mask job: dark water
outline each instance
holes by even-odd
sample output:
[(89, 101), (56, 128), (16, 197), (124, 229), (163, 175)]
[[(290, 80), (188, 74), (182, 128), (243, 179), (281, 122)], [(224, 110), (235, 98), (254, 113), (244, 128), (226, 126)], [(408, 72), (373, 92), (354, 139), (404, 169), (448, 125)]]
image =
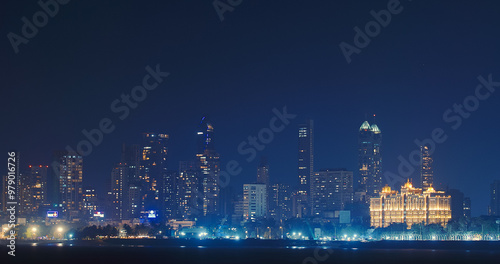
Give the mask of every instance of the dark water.
[(5, 246), (2, 242), (1, 263), (5, 260), (13, 260), (24, 263), (180, 263), (344, 263), (419, 263), (423, 264), (432, 263), (499, 263), (500, 257), (500, 243), (489, 243), (465, 242), (453, 243), (439, 242), (414, 244), (397, 242), (384, 243), (332, 244), (327, 247), (307, 245), (303, 246), (280, 245), (276, 244), (272, 245), (264, 243), (260, 247), (258, 242), (247, 245), (243, 244), (239, 245), (234, 242), (224, 244), (212, 243), (208, 241), (201, 243), (171, 242), (164, 244), (136, 241), (126, 241), (130, 245), (123, 244), (119, 241), (110, 242), (84, 242), (66, 241), (62, 243), (39, 243), (35, 246), (29, 243), (22, 243), (16, 247), (16, 258), (9, 257)]

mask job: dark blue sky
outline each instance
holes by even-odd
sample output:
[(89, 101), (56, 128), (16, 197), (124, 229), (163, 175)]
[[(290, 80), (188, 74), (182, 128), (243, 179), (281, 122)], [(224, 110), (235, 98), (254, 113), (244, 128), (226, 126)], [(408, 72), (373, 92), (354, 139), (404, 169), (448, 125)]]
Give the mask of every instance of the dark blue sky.
[[(296, 126), (307, 117), (315, 120), (315, 168), (342, 167), (357, 171), (357, 132), (366, 115), (377, 114), (377, 123), (383, 132), (384, 170), (397, 172), (399, 154), (405, 157), (415, 148), (414, 140), (430, 137), (432, 129), (440, 127), (448, 134), (448, 141), (438, 145), (435, 154), (435, 182), (459, 189), (472, 198), (473, 215), (486, 214), (489, 201), (489, 184), (500, 177), (497, 167), (500, 147), (498, 114), (500, 109), (498, 95), (494, 93), (456, 130), (443, 120), (443, 113), (455, 103), (461, 104), (467, 96), (473, 95), (480, 75), (500, 81), (499, 18), (500, 4), (495, 1), (401, 1), (402, 12), (392, 16), (391, 21), (348, 65), (338, 46), (343, 41), (352, 45), (356, 26), (363, 28), (372, 18), (370, 10), (386, 9), (388, 1), (244, 1), (220, 21), (210, 1), (69, 1), (28, 43), (19, 45), (19, 53), (15, 54), (6, 36), (10, 31), (20, 35), (23, 15), (30, 19), (40, 8), (35, 1), (11, 1), (1, 3), (0, 79), (2, 87), (0, 151), (16, 149), (22, 152), (25, 163), (49, 163), (52, 151), (70, 145), (74, 147), (83, 137), (81, 130), (96, 128), (103, 117), (111, 118), (117, 127), (84, 161), (84, 182), (104, 191), (113, 163), (119, 161), (121, 142), (138, 143), (141, 132), (156, 131), (170, 133), (170, 168), (176, 169), (178, 160), (190, 159), (194, 156), (196, 126), (201, 116), (209, 114), (216, 130), (216, 146), (224, 163), (234, 158), (242, 164), (243, 173), (231, 179), (231, 185), (239, 191), (241, 183), (254, 181), (258, 159), (248, 164), (237, 150), (238, 144), (268, 125), (273, 109), (288, 106), (288, 112), (300, 115), (259, 154), (269, 157), (271, 179), (295, 184), (297, 151)], [(147, 65), (156, 65), (172, 74), (121, 122), (110, 109), (111, 102), (141, 83)], [(0, 167), (5, 172), (4, 161)]]

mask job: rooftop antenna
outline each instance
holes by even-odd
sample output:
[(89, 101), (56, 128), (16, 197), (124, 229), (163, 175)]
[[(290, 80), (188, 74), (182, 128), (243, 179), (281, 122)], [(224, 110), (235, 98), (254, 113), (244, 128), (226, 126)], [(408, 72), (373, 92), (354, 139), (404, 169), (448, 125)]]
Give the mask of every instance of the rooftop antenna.
[(373, 114), (373, 123), (376, 124), (376, 114)]

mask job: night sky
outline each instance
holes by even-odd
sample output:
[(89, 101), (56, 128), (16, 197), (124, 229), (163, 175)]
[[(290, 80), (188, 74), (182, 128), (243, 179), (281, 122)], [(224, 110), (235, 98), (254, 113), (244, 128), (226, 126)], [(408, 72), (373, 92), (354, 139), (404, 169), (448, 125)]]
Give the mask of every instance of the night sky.
[[(195, 137), (198, 121), (207, 114), (215, 127), (216, 148), (221, 155), (223, 167), (231, 159), (238, 160), (244, 171), (231, 179), (231, 186), (239, 192), (243, 183), (254, 181), (259, 158), (249, 163), (237, 152), (237, 146), (249, 136), (253, 136), (266, 127), (273, 116), (272, 109), (286, 106), (289, 113), (299, 115), (258, 154), (269, 158), (271, 180), (295, 184), (297, 180), (297, 126), (307, 118), (315, 120), (315, 169), (342, 167), (357, 171), (357, 131), (367, 115), (371, 124), (374, 115), (383, 135), (384, 171), (397, 172), (398, 156), (407, 157), (416, 147), (414, 140), (429, 138), (433, 129), (442, 128), (448, 137), (446, 142), (437, 145), (434, 155), (435, 181), (440, 188), (457, 188), (472, 198), (472, 216), (486, 214), (489, 201), (489, 184), (500, 177), (498, 166), (500, 143), (498, 139), (500, 102), (499, 94), (493, 93), (455, 130), (450, 127), (456, 123), (443, 121), (443, 113), (474, 93), (480, 75), (500, 82), (500, 3), (496, 1), (401, 1), (402, 11), (391, 19), (359, 54), (353, 54), (348, 64), (339, 47), (342, 41), (354, 46), (355, 27), (363, 28), (373, 18), (369, 11), (387, 9), (387, 1), (256, 1), (244, 0), (220, 20), (211, 1), (73, 1), (61, 6), (57, 14), (26, 44), (20, 44), (17, 55), (6, 36), (10, 32), (20, 35), (24, 16), (31, 20), (34, 13), (42, 9), (35, 1), (6, 0), (1, 2), (0, 82), (2, 87), (0, 152), (15, 149), (21, 151), (24, 164), (49, 164), (53, 151), (69, 145), (73, 148), (84, 138), (81, 130), (97, 128), (101, 119), (110, 118), (116, 127), (84, 160), (84, 185), (94, 185), (100, 193), (104, 192), (113, 164), (119, 161), (121, 142), (138, 143), (142, 132), (164, 132), (170, 135), (169, 166), (176, 171), (179, 161), (193, 159), (196, 150)], [(110, 103), (142, 83), (148, 65), (154, 68), (157, 64), (170, 75), (121, 121), (110, 109)], [(0, 169), (5, 173), (7, 155), (0, 164)]]

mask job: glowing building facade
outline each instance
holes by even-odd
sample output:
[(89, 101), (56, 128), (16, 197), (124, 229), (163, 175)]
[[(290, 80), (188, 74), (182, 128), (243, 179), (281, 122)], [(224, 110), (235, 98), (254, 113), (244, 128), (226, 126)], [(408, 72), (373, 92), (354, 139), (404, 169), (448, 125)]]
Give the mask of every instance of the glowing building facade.
[(63, 152), (58, 152), (59, 162), (59, 190), (61, 197), (61, 201), (63, 212), (68, 214), (69, 218), (79, 215), (83, 208), (83, 189), (82, 185), (83, 175), (83, 157), (76, 153), (72, 152)]
[(451, 218), (451, 196), (447, 195), (441, 191), (436, 191), (431, 185), (425, 192), (420, 188), (415, 188), (409, 181), (401, 189), (401, 194), (393, 190), (388, 186), (385, 186), (379, 194), (379, 197), (372, 197), (370, 200), (370, 208), (371, 226), (377, 228), (382, 227), (386, 227), (394, 223), (405, 223), (410, 227), (414, 224), (420, 223), (429, 224), (440, 224), (444, 227)]

